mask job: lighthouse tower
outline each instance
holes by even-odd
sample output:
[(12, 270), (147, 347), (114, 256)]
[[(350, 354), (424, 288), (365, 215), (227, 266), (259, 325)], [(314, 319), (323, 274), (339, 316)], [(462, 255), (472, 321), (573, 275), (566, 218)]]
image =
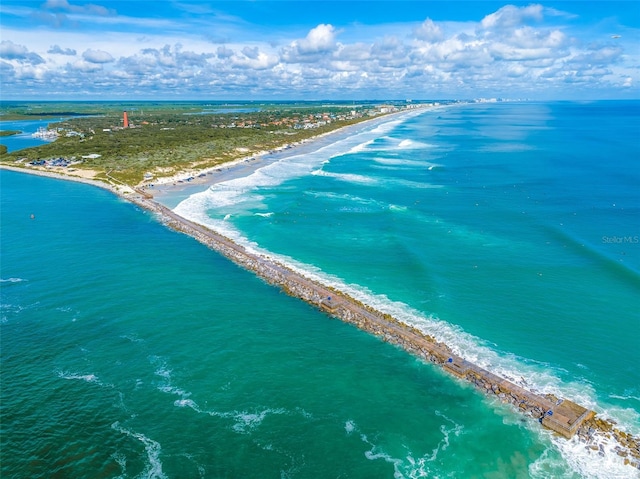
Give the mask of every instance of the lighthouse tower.
[(124, 111), (123, 114), (123, 126), (124, 128), (128, 128), (129, 127), (128, 116), (126, 111)]

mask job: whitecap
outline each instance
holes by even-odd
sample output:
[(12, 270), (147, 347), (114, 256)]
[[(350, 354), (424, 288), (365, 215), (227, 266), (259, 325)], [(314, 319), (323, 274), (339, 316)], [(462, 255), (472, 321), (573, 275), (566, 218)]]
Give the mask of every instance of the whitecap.
[(127, 477), (126, 470), (126, 456), (123, 454), (115, 452), (111, 456), (121, 468), (121, 473), (118, 477), (118, 479), (122, 478), (123, 479)]
[(180, 408), (188, 407), (199, 413), (202, 412), (200, 408), (198, 406), (193, 400), (185, 398), (181, 398), (183, 399), (176, 400), (173, 404), (177, 407), (182, 407)]
[(124, 334), (126, 335), (121, 335), (120, 338), (125, 339), (131, 342), (135, 343), (139, 343), (144, 342), (144, 339), (139, 338), (137, 335), (138, 334)]
[(400, 470), (400, 466), (402, 465), (402, 459), (396, 458), (387, 453), (379, 447), (369, 441), (366, 435), (362, 433), (361, 440), (367, 444), (371, 446), (371, 449), (365, 452), (364, 454), (367, 459), (373, 461), (381, 459), (388, 463), (392, 464), (394, 468), (394, 479), (401, 479), (405, 477)]
[(442, 188), (445, 186), (437, 184), (422, 182), (410, 180), (395, 179), (389, 179), (385, 181), (384, 185), (388, 187), (396, 187), (416, 189), (435, 189)]
[(369, 140), (355, 146), (350, 149), (348, 153), (356, 153), (361, 152), (365, 150), (372, 144), (373, 144), (374, 140)]
[(356, 428), (356, 427), (355, 423), (351, 420), (349, 420), (345, 422), (345, 426), (344, 427), (347, 434), (351, 434)]
[(389, 210), (394, 211), (400, 212), (404, 212), (408, 210), (409, 209), (405, 206), (391, 204), (390, 206), (389, 204)]
[[(570, 440), (554, 436), (550, 431), (540, 431), (545, 434), (557, 449), (566, 463), (570, 466), (571, 470), (577, 472), (583, 479), (628, 479), (632, 477), (640, 477), (637, 470), (635, 471), (628, 465), (624, 465), (624, 459), (617, 455), (615, 448), (618, 442), (602, 437), (598, 437), (598, 443), (603, 444), (602, 449), (593, 450), (575, 437)], [(554, 468), (561, 469), (561, 465), (555, 465), (548, 455), (543, 454), (539, 460), (530, 465), (529, 471), (532, 477), (541, 479), (549, 477), (549, 470)], [(574, 474), (568, 475), (568, 477), (574, 477)]]
[(256, 413), (244, 411), (235, 413), (234, 418), (236, 422), (233, 427), (233, 430), (239, 433), (246, 434), (259, 426), (269, 414), (283, 414), (287, 411), (283, 409), (266, 409)]
[(22, 278), (16, 277), (12, 277), (8, 278), (0, 278), (0, 283), (18, 283), (27, 281), (27, 280)]
[(418, 149), (433, 148), (434, 145), (409, 139), (405, 139), (400, 141), (397, 145), (399, 149)]
[(317, 170), (312, 173), (317, 176), (321, 176), (333, 178), (342, 181), (351, 183), (364, 184), (374, 184), (378, 182), (378, 180), (374, 178), (367, 176), (354, 174), (340, 173), (329, 172), (322, 170)]
[[(258, 188), (273, 187), (293, 178), (301, 177), (310, 174), (323, 164), (328, 162), (333, 158), (346, 154), (352, 149), (369, 143), (408, 119), (426, 111), (414, 111), (406, 114), (402, 117), (363, 130), (340, 140), (303, 154), (297, 154), (280, 159), (255, 170), (250, 175), (215, 184), (205, 191), (191, 195), (176, 206), (174, 212), (188, 218), (202, 213), (214, 208), (227, 208), (241, 203), (257, 207), (261, 198), (257, 193)], [(355, 179), (342, 178), (347, 182)]]
[(626, 401), (635, 401), (640, 402), (640, 397), (635, 396), (631, 395), (627, 395), (623, 396), (614, 394), (610, 394), (609, 397), (614, 399), (618, 399)]
[(114, 422), (111, 427), (117, 431), (128, 436), (138, 440), (142, 443), (145, 449), (147, 460), (146, 468), (140, 476), (149, 479), (166, 479), (167, 477), (163, 472), (163, 467), (160, 459), (161, 447), (160, 443), (157, 442), (141, 433), (131, 431), (125, 428), (121, 427), (119, 422)]
[(100, 386), (111, 386), (103, 384), (95, 374), (90, 374), (74, 373), (66, 371), (57, 371), (58, 377), (69, 380), (78, 380), (83, 381), (88, 383), (92, 383), (96, 384)]
[(435, 414), (451, 424), (450, 428), (445, 424), (440, 425), (440, 430), (443, 435), (443, 438), (436, 447), (433, 449), (432, 454), (428, 459), (430, 461), (435, 461), (437, 457), (439, 452), (446, 450), (450, 444), (450, 437), (452, 433), (456, 437), (461, 434), (464, 428), (462, 425), (458, 424), (454, 421), (439, 411), (435, 410)]
[(415, 160), (411, 159), (395, 158), (379, 157), (371, 159), (376, 163), (387, 166), (408, 167), (427, 168), (429, 171), (436, 167), (441, 167), (442, 165), (437, 164), (425, 161)]

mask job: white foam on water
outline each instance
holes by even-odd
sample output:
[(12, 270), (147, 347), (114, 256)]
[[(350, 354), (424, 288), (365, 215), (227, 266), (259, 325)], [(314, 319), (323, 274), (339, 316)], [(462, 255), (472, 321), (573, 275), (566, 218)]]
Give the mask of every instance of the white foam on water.
[(127, 477), (126, 470), (126, 456), (120, 453), (114, 453), (111, 457), (113, 458), (120, 467), (121, 469), (121, 474), (116, 478), (118, 479), (122, 478), (123, 479)]
[(355, 429), (356, 427), (355, 423), (351, 420), (349, 420), (345, 422), (345, 426), (344, 426), (346, 433), (350, 435)]
[(269, 213), (256, 213), (253, 215), (258, 216), (259, 216), (267, 218), (271, 217), (275, 213), (271, 212), (267, 212)]
[(113, 387), (113, 385), (103, 383), (99, 379), (95, 374), (88, 374), (76, 373), (65, 371), (58, 370), (57, 373), (58, 377), (69, 380), (78, 380), (98, 385), (104, 387)]
[(387, 166), (393, 166), (404, 167), (402, 166), (421, 168), (419, 169), (426, 168), (430, 170), (436, 167), (443, 167), (441, 165), (426, 161), (408, 159), (396, 158), (377, 157), (372, 159), (372, 161), (379, 164)]
[(640, 397), (639, 397), (631, 395), (622, 396), (612, 394), (608, 396), (615, 399), (619, 399), (627, 401), (640, 402)]
[(100, 383), (99, 382), (98, 377), (93, 374), (81, 375), (83, 374), (76, 374), (64, 372), (60, 372), (59, 377), (66, 379), (75, 379), (82, 380), (88, 382)]
[(405, 212), (409, 209), (405, 206), (397, 205), (392, 204), (388, 206), (389, 210), (399, 212)]
[(401, 140), (398, 144), (398, 148), (401, 149), (419, 149), (432, 148), (435, 146), (433, 145), (413, 140), (407, 139), (403, 140)]
[(191, 393), (173, 385), (171, 376), (172, 370), (168, 368), (167, 363), (156, 357), (153, 357), (152, 362), (159, 362), (160, 364), (153, 373), (165, 380), (157, 385), (158, 390), (164, 393), (180, 396), (181, 400), (176, 401), (177, 404), (181, 401), (186, 401), (185, 405), (188, 404), (188, 399)]
[[(549, 431), (541, 430), (540, 433), (547, 436), (549, 440), (559, 452), (571, 469), (585, 479), (623, 479), (640, 478), (640, 471), (624, 464), (624, 459), (617, 455), (615, 448), (616, 442), (599, 437), (597, 443), (604, 443), (602, 449), (593, 450), (575, 437), (570, 440), (559, 438)], [(566, 465), (556, 463), (548, 454), (544, 454), (530, 466), (529, 471), (533, 479), (545, 479), (549, 477), (561, 477), (560, 472)], [(567, 473), (565, 477), (575, 477), (571, 474)]]
[(156, 369), (154, 372), (155, 375), (159, 376), (168, 380), (171, 378), (171, 374), (172, 370), (168, 369), (165, 363), (163, 365)]
[(143, 444), (147, 457), (147, 465), (145, 469), (139, 477), (150, 479), (165, 479), (168, 477), (163, 473), (162, 466), (162, 462), (160, 461), (161, 447), (160, 443), (151, 439), (143, 434), (131, 431), (121, 426), (119, 422), (114, 422), (111, 427), (117, 431), (123, 434), (138, 440)]
[(381, 138), (385, 140), (384, 142), (376, 143), (374, 139), (360, 143), (344, 154), (352, 154), (364, 151), (371, 152), (392, 152), (400, 150), (423, 150), (436, 147), (434, 145), (410, 139), (401, 139), (385, 136)]
[(20, 305), (16, 305), (5, 303), (0, 303), (0, 311), (2, 314), (0, 317), (0, 324), (7, 324), (10, 320), (9, 316), (13, 316), (20, 313), (27, 308)]
[(239, 433), (244, 434), (248, 433), (260, 426), (266, 417), (271, 414), (281, 415), (286, 413), (286, 410), (282, 409), (267, 409), (257, 412), (252, 412), (244, 411), (235, 413), (234, 419), (236, 421), (233, 427), (233, 430)]
[(382, 210), (388, 208), (387, 204), (371, 198), (365, 198), (346, 193), (321, 192), (313, 191), (304, 193), (308, 195), (312, 195), (315, 198), (335, 200), (342, 204), (343, 203), (352, 203)]
[(440, 430), (443, 435), (443, 438), (437, 446), (433, 449), (432, 454), (428, 459), (428, 461), (435, 461), (437, 457), (439, 452), (446, 450), (450, 444), (450, 437), (452, 434), (457, 437), (463, 432), (464, 426), (458, 424), (454, 421), (439, 411), (436, 410), (435, 413), (437, 416), (443, 418), (450, 426), (443, 424), (440, 426)]
[(28, 280), (22, 278), (16, 277), (12, 277), (8, 278), (0, 278), (0, 283), (18, 283), (28, 281)]
[(136, 343), (141, 343), (145, 341), (144, 339), (139, 338), (137, 334), (133, 333), (135, 334), (129, 334), (121, 335), (120, 338), (125, 339), (131, 342)]
[(200, 408), (198, 406), (193, 400), (185, 398), (181, 398), (183, 399), (176, 400), (174, 403), (175, 406), (180, 407), (189, 407), (195, 411), (198, 412), (202, 412)]
[[(198, 211), (204, 211), (215, 208), (227, 208), (240, 203), (250, 203), (255, 205), (262, 199), (255, 191), (261, 188), (272, 187), (291, 179), (309, 175), (333, 158), (340, 156), (359, 146), (369, 143), (408, 119), (425, 111), (405, 113), (402, 118), (382, 123), (373, 128), (369, 128), (337, 141), (321, 147), (317, 150), (302, 154), (297, 154), (280, 159), (257, 169), (249, 175), (215, 184), (205, 191), (190, 196), (177, 205), (173, 210), (178, 214), (188, 217)], [(356, 177), (341, 177), (345, 181), (371, 181)]]
[(300, 407), (296, 407), (295, 410), (296, 413), (300, 414), (303, 418), (308, 419), (312, 419), (314, 418), (313, 414)]
[(381, 446), (375, 444), (369, 440), (367, 435), (361, 432), (356, 424), (351, 420), (345, 421), (345, 431), (349, 435), (355, 432), (360, 433), (360, 440), (372, 448), (363, 453), (368, 460), (382, 460), (393, 465), (394, 469), (394, 478), (398, 479), (405, 478), (429, 478), (438, 477), (438, 473), (442, 472), (439, 467), (434, 471), (432, 470), (439, 453), (447, 449), (450, 443), (450, 439), (452, 435), (456, 437), (463, 433), (464, 427), (456, 423), (445, 415), (436, 410), (435, 414), (444, 419), (446, 423), (439, 426), (443, 437), (439, 443), (433, 450), (431, 454), (416, 458), (411, 450), (405, 445), (406, 454), (404, 458), (395, 457), (389, 453), (385, 452)]
[(509, 142), (507, 143), (500, 143), (494, 142), (493, 144), (487, 145), (482, 146), (479, 150), (483, 151), (492, 152), (517, 152), (534, 150), (536, 148), (530, 144)]
[(312, 172), (313, 175), (333, 178), (342, 181), (351, 183), (362, 184), (375, 184), (379, 181), (375, 178), (363, 175), (330, 172), (323, 170), (316, 170)]
[(423, 457), (416, 460), (410, 451), (407, 451), (407, 455), (404, 459), (394, 457), (386, 452), (379, 446), (371, 442), (365, 434), (361, 434), (360, 439), (372, 448), (364, 453), (367, 459), (372, 461), (381, 460), (393, 465), (394, 471), (394, 479), (434, 477), (428, 465), (429, 459)]
[[(289, 414), (288, 410), (281, 408), (267, 408), (255, 411), (238, 411), (224, 412), (213, 410), (204, 410), (191, 397), (192, 393), (171, 384), (171, 371), (163, 361), (160, 366), (156, 369), (155, 374), (165, 379), (163, 384), (158, 385), (158, 390), (165, 393), (180, 396), (173, 403), (175, 407), (182, 408), (189, 408), (197, 413), (206, 414), (210, 416), (226, 419), (230, 419), (234, 422), (231, 427), (234, 431), (240, 434), (248, 434), (261, 425), (265, 418), (269, 415), (276, 415)], [(304, 417), (311, 416), (303, 410), (298, 412)], [(153, 361), (159, 361), (160, 358), (154, 357)]]
[[(418, 115), (415, 113), (413, 114), (409, 114), (405, 115), (402, 119), (398, 119), (386, 122), (381, 124), (375, 128), (370, 131), (376, 134), (383, 135), (389, 132), (406, 121), (408, 119)], [(420, 115), (425, 112), (419, 112)]]
[(365, 452), (365, 457), (369, 460), (373, 461), (381, 459), (393, 465), (394, 469), (394, 478), (398, 479), (402, 479), (404, 477), (399, 469), (402, 463), (402, 459), (395, 458), (385, 452), (379, 447), (369, 441), (366, 435), (362, 434), (360, 439), (367, 444), (371, 446), (371, 449)]
[(421, 182), (409, 180), (397, 179), (388, 179), (383, 182), (384, 186), (393, 187), (397, 187), (415, 189), (435, 189), (442, 188), (445, 186), (436, 184), (430, 183)]
[(358, 153), (366, 150), (369, 146), (373, 144), (375, 140), (371, 139), (357, 145), (351, 148), (348, 152), (349, 154), (354, 153)]

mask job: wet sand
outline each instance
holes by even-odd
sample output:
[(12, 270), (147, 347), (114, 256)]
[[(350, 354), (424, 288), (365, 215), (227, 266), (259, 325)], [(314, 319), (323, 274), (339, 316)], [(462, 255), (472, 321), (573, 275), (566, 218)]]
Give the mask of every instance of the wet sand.
[(156, 181), (150, 181), (142, 188), (153, 196), (155, 200), (172, 209), (183, 200), (194, 194), (204, 191), (213, 185), (235, 179), (249, 176), (256, 171), (275, 162), (316, 151), (324, 147), (364, 130), (369, 129), (385, 122), (394, 121), (407, 115), (415, 114), (419, 111), (423, 112), (427, 109), (431, 110), (438, 107), (426, 107), (418, 109), (408, 110), (382, 115), (328, 132), (269, 152), (265, 152), (206, 169), (186, 172), (169, 178), (163, 178)]

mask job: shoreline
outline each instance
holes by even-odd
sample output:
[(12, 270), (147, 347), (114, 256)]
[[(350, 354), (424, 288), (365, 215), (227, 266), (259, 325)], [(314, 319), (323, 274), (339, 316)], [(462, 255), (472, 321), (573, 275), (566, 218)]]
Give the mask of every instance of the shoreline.
[[(142, 189), (156, 197), (161, 198), (187, 190), (195, 190), (191, 194), (198, 188), (204, 189), (215, 184), (241, 177), (245, 177), (263, 167), (292, 156), (303, 154), (306, 148), (313, 149), (320, 149), (325, 141), (335, 141), (335, 137), (348, 136), (358, 129), (364, 128), (410, 114), (418, 114), (442, 108), (446, 105), (439, 106), (425, 106), (380, 115), (348, 125), (298, 141), (284, 144), (271, 150), (264, 150), (224, 163), (210, 167), (200, 169), (190, 168), (170, 176), (141, 182), (135, 187)], [(192, 180), (187, 181), (190, 176)]]
[[(0, 169), (77, 182), (91, 185), (106, 189), (127, 200), (127, 195), (138, 194), (160, 198), (165, 198), (171, 195), (187, 190), (205, 189), (215, 184), (240, 177), (244, 177), (269, 164), (299, 154), (304, 147), (315, 147), (324, 140), (340, 135), (348, 135), (358, 128), (365, 127), (409, 114), (418, 114), (453, 105), (427, 105), (379, 115), (292, 143), (286, 143), (271, 150), (265, 150), (207, 168), (185, 168), (172, 175), (148, 180), (144, 180), (135, 185), (127, 185), (111, 177), (111, 182), (93, 178), (99, 172), (77, 168), (72, 171), (58, 166), (55, 171), (51, 167), (33, 166), (22, 163), (18, 166), (0, 162)], [(190, 191), (188, 196), (197, 191)], [(185, 181), (190, 177), (192, 181)]]
[[(215, 250), (243, 268), (253, 272), (270, 284), (313, 305), (330, 316), (336, 317), (401, 348), (423, 360), (437, 364), (453, 376), (472, 384), (489, 396), (503, 403), (511, 405), (527, 417), (540, 421), (542, 425), (570, 439), (574, 437), (594, 454), (605, 455), (604, 445), (613, 440), (619, 445), (613, 450), (628, 465), (640, 470), (640, 440), (617, 429), (613, 422), (597, 418), (594, 412), (576, 405), (574, 422), (567, 428), (554, 424), (553, 420), (559, 419), (572, 411), (572, 401), (539, 395), (520, 387), (453, 354), (446, 344), (437, 342), (433, 337), (374, 309), (343, 293), (304, 276), (268, 257), (253, 254), (227, 237), (173, 213), (167, 206), (134, 188), (129, 189), (97, 180), (62, 174), (57, 172), (0, 165), (1, 169), (78, 182), (100, 187), (108, 190), (128, 201), (156, 214), (165, 226), (191, 236), (211, 249)], [(249, 165), (254, 171), (265, 164), (257, 161)], [(208, 178), (201, 186), (216, 178)], [(338, 129), (326, 134), (345, 130)], [(349, 127), (369, 122), (365, 121)], [(235, 165), (243, 166), (243, 162)]]

